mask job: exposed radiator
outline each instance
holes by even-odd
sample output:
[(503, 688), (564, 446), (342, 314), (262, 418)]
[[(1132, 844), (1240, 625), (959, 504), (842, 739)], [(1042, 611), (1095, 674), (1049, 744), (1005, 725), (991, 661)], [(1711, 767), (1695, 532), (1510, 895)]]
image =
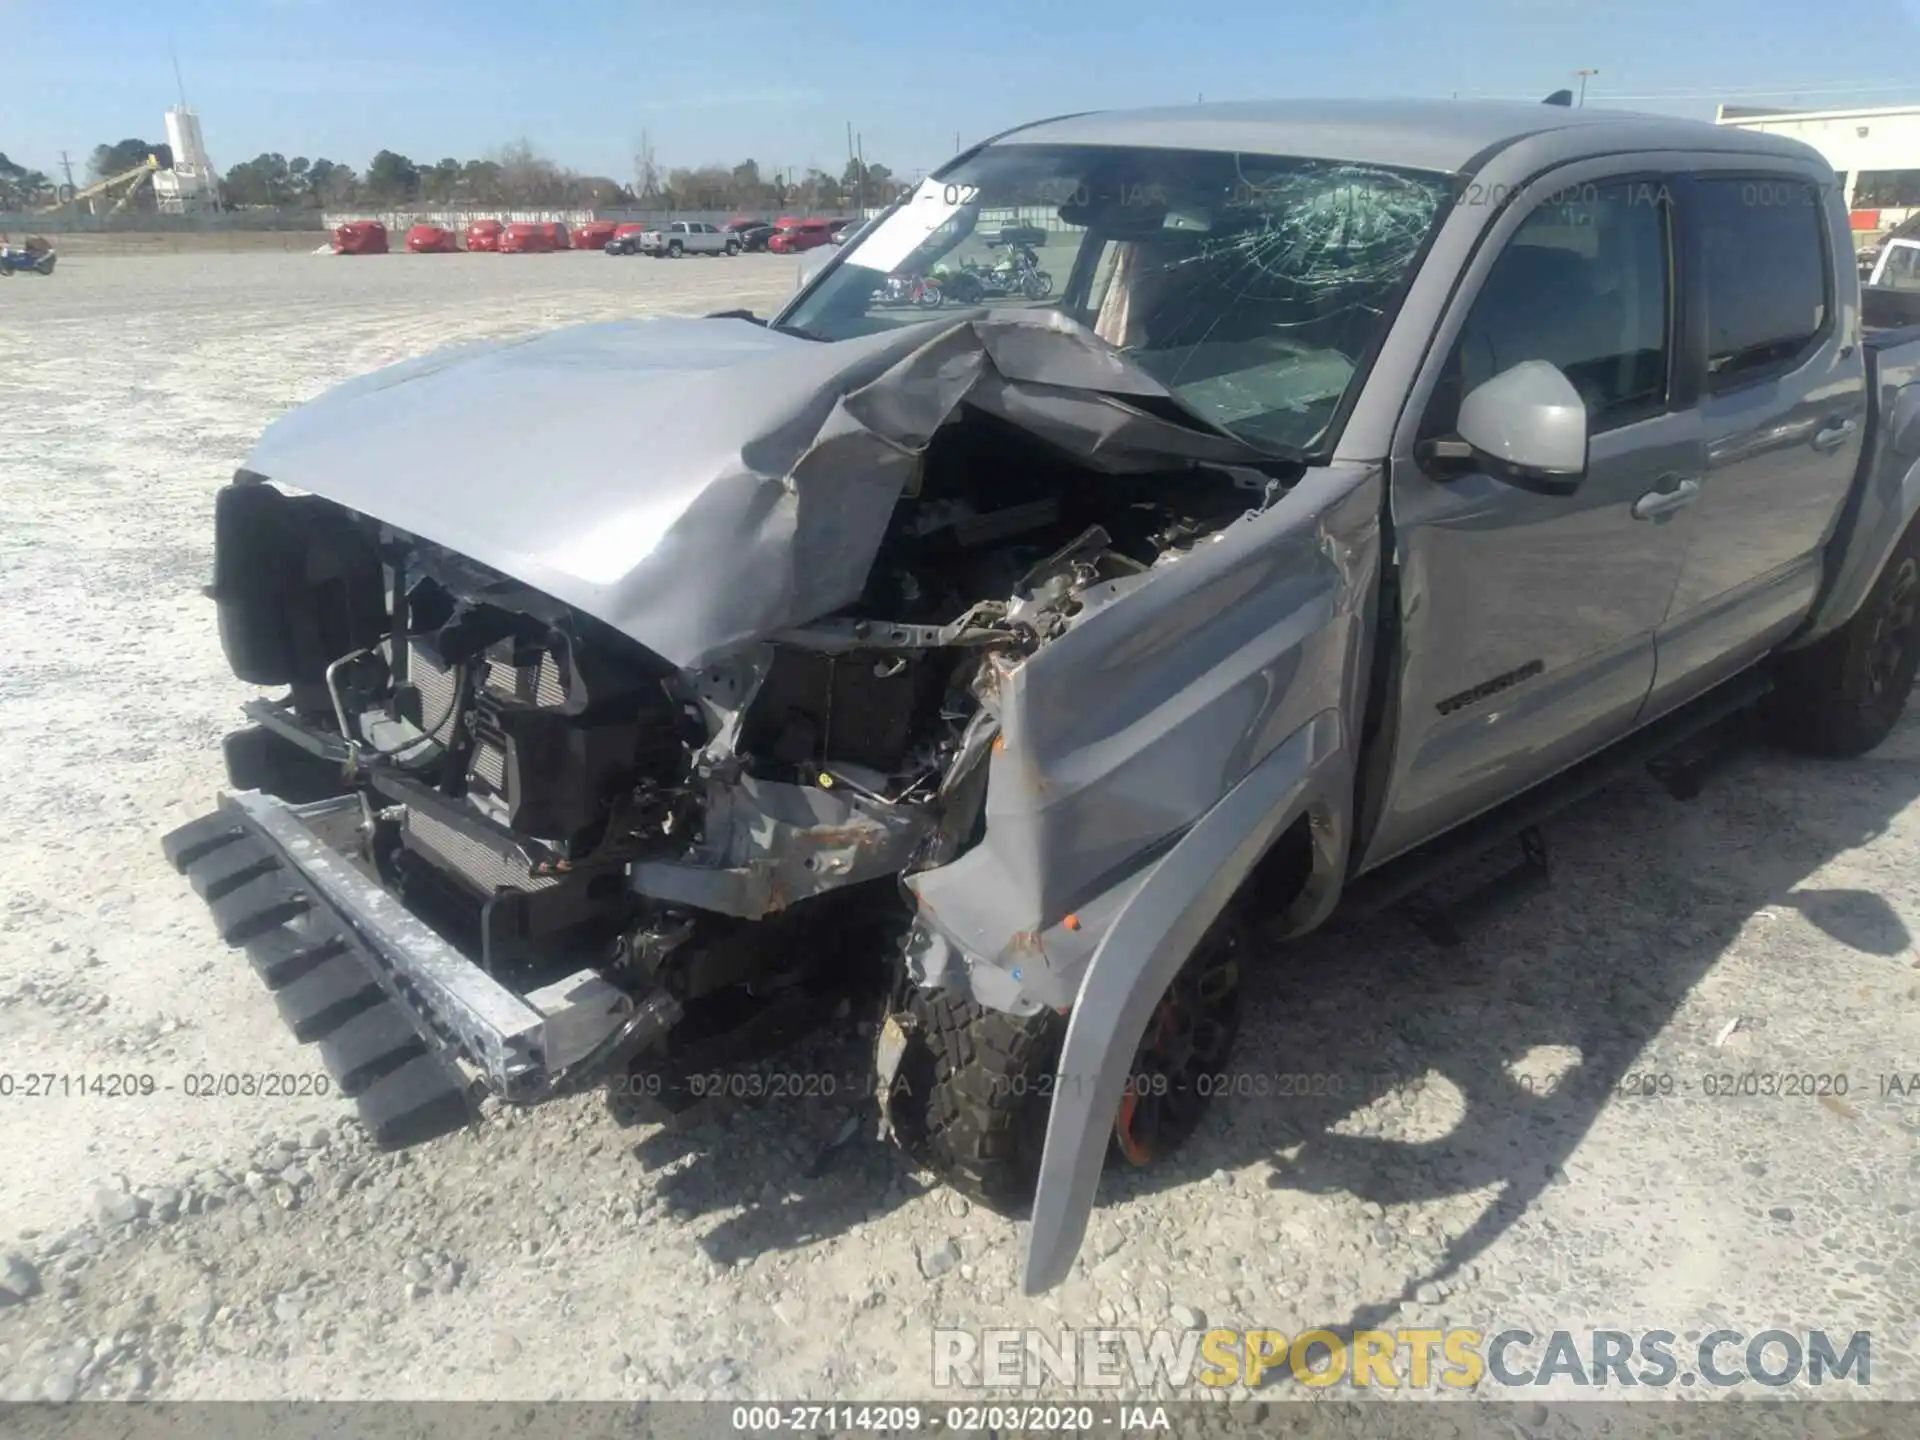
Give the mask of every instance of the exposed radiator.
[[(506, 702), (557, 708), (566, 702), (566, 690), (553, 654), (543, 652), (538, 663), (516, 666), (510, 661), (510, 645), (495, 646), (483, 661), (482, 686), (491, 696)], [(408, 646), (407, 679), (420, 693), (422, 722), (441, 721), (432, 734), (443, 741), (453, 718), (451, 703), (456, 671), (437, 662), (416, 640)]]
[(469, 777), (480, 780), (493, 794), (504, 795), (506, 790), (505, 753), (500, 744), (492, 739), (483, 737), (476, 742), (469, 763)]
[(550, 652), (543, 652), (538, 664), (515, 666), (510, 663), (510, 646), (502, 645), (489, 652), (483, 684), (488, 691), (503, 700), (546, 707), (558, 707), (565, 703), (566, 693), (555, 658)]
[(456, 717), (453, 703), (455, 676), (453, 669), (439, 665), (418, 643), (409, 643), (407, 659), (407, 681), (418, 689), (420, 697), (422, 726), (440, 722), (430, 733), (434, 739), (446, 744)]
[(525, 858), (504, 846), (497, 848), (417, 808), (408, 807), (403, 824), (404, 843), (439, 868), (458, 877), (483, 896), (502, 888), (530, 891), (544, 890), (559, 882), (559, 876), (531, 876)]

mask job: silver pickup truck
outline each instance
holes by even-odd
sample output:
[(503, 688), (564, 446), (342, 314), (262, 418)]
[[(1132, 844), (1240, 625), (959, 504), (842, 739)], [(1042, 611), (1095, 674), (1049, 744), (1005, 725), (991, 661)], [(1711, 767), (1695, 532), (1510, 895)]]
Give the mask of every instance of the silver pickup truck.
[[(1234, 1040), (1240, 998), (1268, 937), (1308, 932), (1340, 908), (1408, 902), (1438, 938), (1541, 875), (1543, 818), (1631, 766), (1655, 763), (1683, 791), (1687, 749), (1731, 717), (1816, 755), (1858, 756), (1889, 734), (1920, 663), (1920, 331), (1877, 331), (1829, 166), (1796, 141), (1705, 124), (1551, 105), (1308, 102), (1075, 115), (1025, 126), (962, 154), (834, 255), (771, 322), (740, 314), (589, 326), (402, 363), (348, 384), (274, 423), (215, 505), (212, 597), (235, 674), (274, 691), (226, 741), (231, 791), (163, 843), (384, 1145), (408, 1144), (469, 1122), (477, 1096), (525, 1104), (614, 1077), (670, 1114), (719, 1068), (755, 1063), (794, 1032), (861, 999), (880, 1128), (924, 1166), (992, 1206), (1031, 1213), (1026, 1287), (1056, 1285), (1076, 1253), (1104, 1164), (1154, 1165), (1193, 1130)], [(1055, 294), (932, 316), (875, 302), (889, 282), (964, 261), (984, 229), (1044, 210)], [(1509, 871), (1443, 904), (1437, 876), (1496, 845), (1515, 849)]]
[(738, 237), (710, 223), (687, 221), (672, 221), (662, 229), (643, 231), (636, 242), (640, 253), (658, 257), (679, 258), (684, 254), (733, 255), (740, 253), (741, 243)]

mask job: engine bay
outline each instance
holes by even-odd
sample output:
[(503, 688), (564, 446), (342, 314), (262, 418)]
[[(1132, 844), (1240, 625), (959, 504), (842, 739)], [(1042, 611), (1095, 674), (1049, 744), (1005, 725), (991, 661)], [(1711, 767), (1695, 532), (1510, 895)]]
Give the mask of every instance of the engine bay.
[(1146, 474), (1096, 474), (1005, 421), (966, 409), (937, 432), (895, 508), (858, 603), (793, 630), (760, 638), (696, 671), (681, 671), (605, 623), (451, 551), (335, 505), (246, 476), (219, 494), (214, 595), (235, 674), (287, 692), (248, 711), (274, 741), (253, 764), (255, 787), (276, 794), (320, 763), (364, 799), (363, 865), (499, 978), (525, 988), (587, 966), (634, 995), (663, 986), (687, 1006), (798, 982), (793, 921), (848, 913), (823, 899), (858, 892), (898, 911), (900, 875), (950, 862), (980, 834), (989, 749), (996, 733), (992, 670), (1018, 663), (1074, 624), (1096, 590), (1115, 595), (1273, 498), (1278, 481), (1199, 465)]

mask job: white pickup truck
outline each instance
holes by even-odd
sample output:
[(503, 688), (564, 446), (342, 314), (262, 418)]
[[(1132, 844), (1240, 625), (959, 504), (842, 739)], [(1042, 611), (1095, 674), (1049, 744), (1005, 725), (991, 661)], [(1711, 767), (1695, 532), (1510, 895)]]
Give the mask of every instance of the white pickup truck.
[(1890, 237), (1880, 248), (1868, 278), (1868, 283), (1875, 286), (1890, 286), (1902, 289), (1920, 288), (1920, 239), (1901, 237)]
[(739, 238), (707, 222), (673, 221), (663, 229), (646, 231), (639, 238), (640, 253), (679, 259), (683, 254), (738, 255), (741, 247)]

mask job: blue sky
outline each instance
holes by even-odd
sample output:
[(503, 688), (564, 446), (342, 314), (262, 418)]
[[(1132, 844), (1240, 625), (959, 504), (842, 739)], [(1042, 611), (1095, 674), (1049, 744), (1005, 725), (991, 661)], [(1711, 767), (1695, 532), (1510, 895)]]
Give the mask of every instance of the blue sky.
[(814, 164), (837, 171), (845, 161), (847, 122), (861, 131), (866, 155), (904, 173), (938, 164), (955, 146), (1027, 119), (1078, 109), (1255, 97), (1407, 94), (1538, 98), (1592, 66), (1587, 102), (1710, 117), (1716, 99), (1832, 106), (1920, 102), (1920, 0), (1815, 5), (1798, 0), (1738, 4), (1723, 0), (1252, 0), (953, 0), (930, 8), (869, 0), (677, 0), (161, 0), (0, 0), (0, 152), (51, 173), (63, 148), (79, 166), (96, 143), (162, 136), (162, 110), (175, 99), (170, 36), (215, 163), (224, 168), (267, 150), (364, 165), (383, 146), (427, 163), (448, 154), (465, 160), (522, 137), (567, 166), (629, 182), (643, 132), (662, 167), (755, 157), (764, 170)]

